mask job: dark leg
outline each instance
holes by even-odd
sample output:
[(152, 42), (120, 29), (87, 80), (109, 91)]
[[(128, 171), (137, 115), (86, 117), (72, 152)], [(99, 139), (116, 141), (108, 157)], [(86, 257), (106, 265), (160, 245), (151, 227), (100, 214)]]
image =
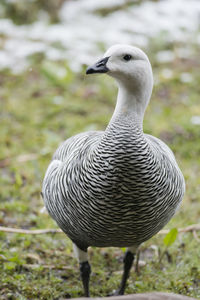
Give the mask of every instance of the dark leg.
[(134, 254), (130, 251), (128, 251), (130, 250), (126, 251), (125, 256), (123, 261), (124, 263), (124, 269), (121, 282), (120, 287), (116, 292), (115, 295), (123, 295), (126, 287), (126, 282), (129, 276), (130, 270), (132, 266), (134, 258)]
[(88, 257), (87, 248), (84, 250), (80, 249), (74, 242), (73, 245), (74, 253), (77, 258), (79, 262), (80, 270), (80, 274), (83, 285), (85, 298), (86, 297), (89, 297), (89, 284), (91, 269), (90, 265), (88, 261)]
[(80, 265), (80, 273), (83, 285), (84, 291), (84, 293), (85, 297), (89, 297), (90, 296), (89, 293), (89, 282), (91, 270), (90, 263), (89, 265), (88, 261), (84, 261), (86, 262), (81, 262)]

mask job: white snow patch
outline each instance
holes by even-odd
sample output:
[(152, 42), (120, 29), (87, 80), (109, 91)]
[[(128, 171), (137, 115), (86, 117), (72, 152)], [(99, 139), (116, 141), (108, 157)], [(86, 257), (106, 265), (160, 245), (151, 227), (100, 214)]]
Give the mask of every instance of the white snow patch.
[(196, 125), (200, 125), (200, 116), (192, 116), (190, 121), (191, 121), (192, 124)]
[(156, 56), (156, 58), (159, 63), (168, 63), (174, 60), (175, 56), (174, 52), (173, 52), (170, 50), (166, 50), (164, 51), (159, 51)]
[(161, 75), (163, 77), (166, 79), (171, 79), (173, 76), (173, 71), (170, 69), (166, 68), (162, 70)]
[(180, 78), (181, 82), (186, 83), (192, 82), (193, 78), (191, 74), (186, 72), (182, 72), (184, 73), (181, 73)]
[[(148, 46), (149, 39), (160, 35), (165, 41), (187, 43), (187, 47), (180, 50), (175, 54), (179, 57), (188, 57), (191, 53), (190, 43), (192, 45), (196, 39), (200, 44), (200, 34), (198, 33), (200, 22), (200, 0), (178, 0), (146, 1), (138, 4), (133, 1), (131, 5), (124, 6), (128, 0), (103, 0), (99, 1), (89, 0), (80, 0), (72, 1), (65, 1), (60, 11), (60, 24), (49, 25), (46, 17), (38, 16), (38, 21), (31, 25), (16, 26), (10, 20), (4, 19), (0, 19), (0, 33), (6, 37), (0, 47), (0, 68), (8, 67), (15, 68), (16, 64), (26, 67), (27, 65), (26, 60), (27, 56), (40, 51), (44, 52), (48, 58), (53, 60), (66, 59), (70, 65), (75, 70), (79, 70), (82, 64), (90, 64), (102, 54), (102, 50), (116, 43), (126, 43), (135, 45), (144, 48)], [(171, 62), (174, 58), (174, 53), (169, 51), (164, 51), (157, 53), (157, 58), (159, 62)], [(118, 8), (103, 16), (96, 12), (103, 8)], [(60, 47), (54, 45), (56, 42)], [(122, 8), (118, 9), (121, 4)]]

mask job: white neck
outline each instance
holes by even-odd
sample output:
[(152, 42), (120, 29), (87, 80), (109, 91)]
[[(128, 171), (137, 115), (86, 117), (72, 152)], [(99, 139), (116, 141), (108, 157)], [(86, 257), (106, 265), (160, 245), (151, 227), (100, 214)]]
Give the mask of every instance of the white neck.
[(142, 129), (143, 125), (143, 121), (144, 115), (145, 110), (150, 98), (152, 88), (148, 90), (148, 94), (147, 91), (146, 92), (144, 88), (143, 89), (139, 89), (137, 90), (132, 88), (128, 88), (119, 82), (118, 83), (118, 88), (119, 86), (117, 101), (114, 113), (111, 120), (112, 124), (117, 119), (126, 119), (128, 122), (133, 123), (137, 123), (138, 126)]

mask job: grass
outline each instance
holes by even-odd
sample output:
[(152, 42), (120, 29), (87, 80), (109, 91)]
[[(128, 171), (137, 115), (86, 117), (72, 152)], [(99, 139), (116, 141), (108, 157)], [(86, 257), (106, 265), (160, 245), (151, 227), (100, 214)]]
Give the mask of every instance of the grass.
[[(54, 151), (60, 142), (76, 133), (89, 130), (101, 130), (105, 128), (113, 112), (117, 90), (112, 80), (104, 75), (86, 77), (83, 71), (75, 75), (68, 67), (66, 62), (51, 62), (35, 55), (31, 60), (31, 68), (21, 74), (15, 75), (6, 70), (0, 72), (0, 99), (1, 103), (0, 148), (0, 225), (30, 229), (55, 228), (55, 224), (48, 215), (40, 213), (43, 203), (40, 197), (42, 179)], [(192, 57), (184, 60), (177, 59), (171, 64), (158, 64), (155, 59), (156, 47), (149, 49), (156, 82), (151, 102), (145, 116), (144, 131), (163, 139), (173, 150), (186, 179), (187, 192), (179, 212), (169, 223), (168, 228), (181, 227), (200, 222), (200, 125), (195, 125), (190, 121), (194, 115), (200, 116), (199, 96), (200, 92), (199, 58), (199, 48)], [(73, 257), (71, 241), (63, 234), (29, 235), (0, 233), (0, 299), (61, 299), (82, 296), (82, 288), (79, 278), (78, 264)], [(191, 233), (179, 234), (174, 244), (168, 248), (168, 255), (159, 263), (157, 252), (162, 252), (165, 248), (162, 238), (159, 234), (141, 246), (141, 258), (147, 263), (141, 269), (139, 275), (132, 271), (126, 293), (135, 293), (151, 291), (167, 291), (200, 298), (200, 261), (199, 242)], [(91, 296), (105, 296), (118, 287), (121, 275), (123, 250), (114, 248), (91, 248), (89, 252), (93, 272), (91, 278)], [(192, 77), (192, 81), (184, 82), (182, 73), (189, 73)], [(166, 78), (163, 74), (165, 68), (172, 70), (172, 77)]]

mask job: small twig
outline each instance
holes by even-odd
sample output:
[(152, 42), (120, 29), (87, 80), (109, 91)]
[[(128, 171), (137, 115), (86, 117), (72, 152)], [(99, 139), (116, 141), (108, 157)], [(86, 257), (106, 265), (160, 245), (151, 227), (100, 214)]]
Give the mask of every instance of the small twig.
[(71, 267), (65, 266), (51, 265), (35, 264), (23, 264), (23, 267), (28, 269), (32, 269), (41, 267), (45, 269), (52, 269), (67, 270), (71, 270)]
[[(38, 234), (55, 233), (61, 233), (64, 232), (60, 229), (48, 229), (32, 230), (22, 229), (12, 228), (8, 227), (0, 226), (0, 231), (3, 232), (15, 233), (28, 234)], [(199, 231), (200, 229), (200, 224), (194, 224), (184, 228), (179, 228), (178, 231), (180, 233), (190, 232)], [(168, 229), (164, 229), (166, 230), (162, 230), (157, 234), (167, 234), (170, 230)]]
[[(178, 233), (187, 232), (199, 231), (200, 229), (200, 224), (193, 224), (184, 228), (180, 228), (178, 229)], [(171, 230), (167, 229), (163, 229), (165, 230), (161, 230), (160, 232), (157, 233), (160, 234), (166, 234)]]
[(21, 229), (6, 227), (0, 226), (0, 231), (5, 232), (13, 233), (30, 234), (38, 234), (55, 233), (61, 233), (64, 232), (60, 229), (49, 229), (35, 230), (31, 230)]
[(199, 242), (200, 242), (200, 238), (198, 236), (196, 232), (196, 230), (194, 230), (193, 233), (194, 238)]
[(136, 274), (139, 275), (140, 271), (139, 264), (140, 255), (140, 251), (139, 248), (136, 254), (136, 258), (135, 269)]

